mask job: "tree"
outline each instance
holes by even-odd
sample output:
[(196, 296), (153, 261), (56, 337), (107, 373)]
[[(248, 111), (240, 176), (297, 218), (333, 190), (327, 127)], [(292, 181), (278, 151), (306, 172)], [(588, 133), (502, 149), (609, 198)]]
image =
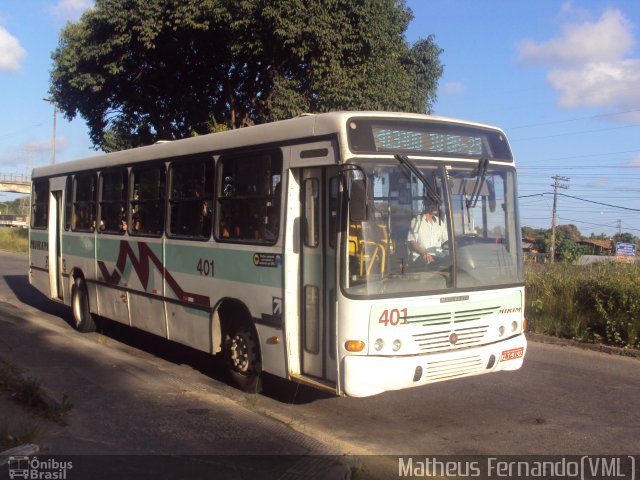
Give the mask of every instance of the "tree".
[(62, 31), (58, 48), (52, 53), (51, 93), (58, 107), (69, 120), (78, 114), (86, 120), (94, 146), (105, 151), (152, 143), (160, 139), (175, 139), (209, 132), (222, 127), (235, 128), (291, 117), (304, 112), (320, 112), (343, 109), (360, 109), (429, 112), (436, 98), (437, 84), (443, 70), (439, 58), (442, 51), (431, 36), (410, 46), (403, 36), (413, 15), (403, 0), (201, 0), (96, 0), (95, 7), (87, 11), (77, 23), (70, 23)]
[(567, 239), (576, 242), (580, 241), (582, 237), (580, 232), (577, 226), (572, 224), (566, 225), (558, 225), (556, 228), (556, 233), (557, 241), (561, 239)]
[(622, 232), (615, 235), (614, 234), (613, 241), (614, 243), (619, 242), (625, 243), (636, 244), (640, 243), (640, 239), (632, 234), (628, 232)]
[(563, 238), (559, 243), (556, 250), (556, 253), (559, 260), (567, 262), (573, 262), (577, 260), (584, 254), (584, 247), (578, 244), (572, 240), (568, 238)]

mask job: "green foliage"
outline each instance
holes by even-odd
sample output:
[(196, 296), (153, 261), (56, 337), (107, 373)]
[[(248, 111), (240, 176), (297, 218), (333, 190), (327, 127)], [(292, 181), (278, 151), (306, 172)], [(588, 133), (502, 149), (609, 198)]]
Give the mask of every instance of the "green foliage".
[(430, 36), (410, 46), (403, 36), (413, 15), (402, 0), (233, 0), (96, 0), (95, 7), (87, 11), (77, 23), (68, 24), (61, 33), (60, 43), (53, 55), (54, 67), (51, 73), (51, 95), (69, 120), (80, 114), (88, 124), (92, 141), (97, 148), (112, 150), (153, 143), (157, 140), (183, 138), (212, 131), (212, 126), (221, 125), (233, 128), (287, 118), (306, 112), (358, 109), (429, 112), (436, 97), (437, 82), (443, 72), (439, 57), (442, 51)]
[(0, 250), (4, 250), (19, 253), (28, 253), (28, 229), (20, 229), (0, 228)]
[(581, 234), (579, 230), (576, 225), (570, 224), (567, 225), (558, 225), (556, 228), (556, 240), (562, 240), (567, 239), (573, 242), (581, 241)]
[(26, 196), (21, 198), (17, 198), (13, 200), (0, 202), (0, 213), (4, 214), (27, 215), (29, 208), (29, 198), (30, 197)]
[(619, 346), (640, 347), (640, 265), (607, 263), (588, 266), (577, 266), (565, 264), (527, 265), (525, 273), (526, 289), (526, 314), (529, 327), (532, 331), (568, 338), (605, 343)]
[(576, 243), (572, 240), (568, 238), (563, 238), (559, 243), (559, 245), (557, 241), (556, 254), (557, 258), (561, 261), (570, 263), (576, 261), (584, 252), (584, 247)]

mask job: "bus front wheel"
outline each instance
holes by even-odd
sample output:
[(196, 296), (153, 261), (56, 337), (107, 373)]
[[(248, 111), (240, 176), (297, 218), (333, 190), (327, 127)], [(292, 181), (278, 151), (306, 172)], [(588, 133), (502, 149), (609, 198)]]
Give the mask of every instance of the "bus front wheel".
[(89, 307), (89, 299), (85, 283), (82, 278), (76, 278), (72, 287), (72, 306), (74, 325), (77, 330), (84, 333), (94, 331), (97, 329)]
[(246, 392), (253, 393), (258, 393), (261, 389), (261, 365), (258, 346), (255, 335), (251, 328), (240, 326), (228, 333), (225, 337), (225, 359), (228, 373), (231, 380), (239, 387)]

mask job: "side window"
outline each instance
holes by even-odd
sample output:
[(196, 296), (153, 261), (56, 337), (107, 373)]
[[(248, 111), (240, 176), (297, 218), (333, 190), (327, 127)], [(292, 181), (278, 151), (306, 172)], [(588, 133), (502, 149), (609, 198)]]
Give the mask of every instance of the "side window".
[(336, 244), (337, 222), (338, 205), (339, 183), (339, 177), (331, 177), (329, 181), (329, 244), (331, 248), (335, 248)]
[(213, 192), (213, 162), (209, 159), (175, 161), (171, 164), (169, 174), (169, 232), (171, 236), (201, 239), (209, 239), (211, 234), (212, 222)]
[(105, 171), (101, 174), (100, 179), (101, 187), (100, 192), (100, 213), (99, 232), (119, 234), (123, 234), (127, 229), (127, 217), (126, 213), (127, 197), (127, 172), (125, 168), (111, 171)]
[(44, 180), (34, 181), (33, 185), (31, 222), (32, 228), (39, 229), (46, 229), (48, 221), (49, 201), (49, 180)]
[(304, 181), (303, 186), (305, 220), (304, 233), (304, 244), (308, 247), (317, 247), (319, 244), (319, 215), (318, 178), (309, 178)]
[(129, 233), (136, 235), (162, 236), (164, 229), (165, 166), (159, 165), (133, 168), (131, 175), (131, 194), (130, 198), (131, 220), (129, 227)]
[(76, 175), (74, 179), (74, 186), (75, 196), (73, 200), (73, 210), (72, 229), (75, 231), (94, 231), (96, 224), (96, 215), (95, 211), (96, 201), (96, 174), (86, 174)]
[(73, 180), (70, 175), (66, 180), (65, 186), (64, 221), (64, 228), (67, 232), (71, 228), (73, 200)]
[(282, 190), (281, 186), (282, 176), (282, 158), (279, 151), (247, 153), (243, 155), (224, 157), (218, 163), (217, 195), (218, 221), (216, 237), (223, 240), (254, 242), (268, 244), (276, 243), (280, 228), (280, 210)]

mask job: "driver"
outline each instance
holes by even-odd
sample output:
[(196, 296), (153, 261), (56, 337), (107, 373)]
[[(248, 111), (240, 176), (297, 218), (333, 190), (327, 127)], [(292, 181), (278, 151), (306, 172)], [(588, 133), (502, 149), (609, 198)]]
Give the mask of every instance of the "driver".
[(413, 262), (419, 261), (423, 261), (430, 264), (443, 255), (442, 245), (447, 239), (447, 232), (445, 223), (438, 216), (438, 206), (433, 202), (425, 202), (423, 211), (412, 219), (407, 239), (411, 256)]

